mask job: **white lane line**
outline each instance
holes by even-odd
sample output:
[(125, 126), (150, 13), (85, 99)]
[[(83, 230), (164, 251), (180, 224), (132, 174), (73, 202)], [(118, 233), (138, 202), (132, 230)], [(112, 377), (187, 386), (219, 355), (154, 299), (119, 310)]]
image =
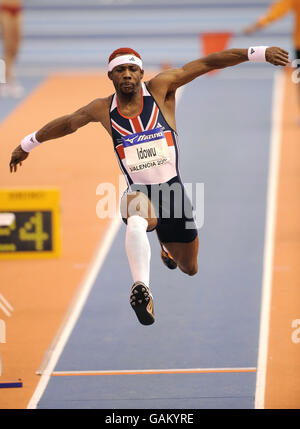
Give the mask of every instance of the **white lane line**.
[(3, 311), (5, 315), (9, 317), (11, 316), (11, 312), (13, 312), (13, 308), (10, 304), (4, 297), (0, 292), (0, 309)]
[(272, 287), (274, 250), (275, 227), (276, 221), (277, 193), (280, 159), (281, 137), (281, 128), (283, 101), (285, 74), (281, 71), (277, 71), (274, 76), (272, 108), (272, 123), (270, 152), (268, 186), (265, 239), (264, 258), (264, 268), (262, 290), (262, 296), (260, 322), (259, 345), (255, 402), (255, 408), (262, 409), (264, 408), (266, 378), (268, 350), (269, 328)]
[(76, 295), (67, 313), (63, 323), (51, 346), (42, 369), (40, 370), (41, 378), (37, 386), (33, 395), (28, 404), (27, 409), (35, 409), (42, 395), (46, 388), (58, 360), (65, 346), (80, 315), (97, 276), (121, 224), (121, 217), (115, 217), (111, 222), (110, 226), (107, 227), (107, 231), (105, 237), (101, 239), (93, 261), (92, 262), (84, 280), (80, 286)]

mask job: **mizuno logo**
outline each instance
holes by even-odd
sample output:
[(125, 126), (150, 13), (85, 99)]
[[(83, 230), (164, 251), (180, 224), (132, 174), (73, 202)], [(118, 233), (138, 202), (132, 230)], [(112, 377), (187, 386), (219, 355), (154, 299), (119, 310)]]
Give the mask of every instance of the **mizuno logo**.
[(135, 136), (132, 138), (128, 138), (124, 141), (131, 143), (129, 144), (133, 144), (134, 140), (139, 136)]
[(144, 135), (143, 134), (139, 136), (138, 142), (148, 140), (154, 139), (159, 137), (163, 137), (163, 133), (161, 132), (156, 133), (152, 134)]

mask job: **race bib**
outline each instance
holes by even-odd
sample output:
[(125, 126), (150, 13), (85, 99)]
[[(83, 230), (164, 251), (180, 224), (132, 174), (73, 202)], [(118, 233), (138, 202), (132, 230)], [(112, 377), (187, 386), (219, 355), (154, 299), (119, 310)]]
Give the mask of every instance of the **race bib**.
[(122, 141), (127, 165), (132, 172), (142, 169), (146, 169), (155, 167), (162, 165), (170, 159), (169, 148), (162, 128), (161, 127), (139, 133), (131, 134), (130, 136), (122, 137)]

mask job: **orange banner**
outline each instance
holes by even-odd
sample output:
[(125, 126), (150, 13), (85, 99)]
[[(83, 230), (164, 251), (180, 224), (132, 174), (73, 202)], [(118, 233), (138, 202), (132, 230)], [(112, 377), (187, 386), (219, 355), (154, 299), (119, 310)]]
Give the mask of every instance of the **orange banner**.
[[(229, 44), (232, 37), (232, 33), (228, 32), (210, 32), (208, 33), (201, 33), (200, 36), (200, 40), (202, 55), (205, 56), (210, 54), (214, 52), (218, 52), (223, 50), (227, 48)], [(217, 72), (217, 70), (213, 70), (210, 74)]]

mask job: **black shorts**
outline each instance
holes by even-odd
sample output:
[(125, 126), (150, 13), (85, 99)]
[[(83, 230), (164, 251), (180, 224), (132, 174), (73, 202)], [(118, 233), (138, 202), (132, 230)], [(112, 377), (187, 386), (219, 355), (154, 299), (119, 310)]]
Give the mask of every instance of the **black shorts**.
[[(193, 208), (180, 179), (176, 176), (167, 182), (160, 184), (148, 185), (132, 184), (123, 194), (138, 191), (143, 192), (150, 200), (154, 208), (156, 217), (158, 222), (156, 228), (159, 240), (163, 243), (174, 242), (191, 242), (197, 237), (198, 233), (196, 224), (193, 215)], [(127, 219), (123, 217), (123, 221), (127, 224)]]

